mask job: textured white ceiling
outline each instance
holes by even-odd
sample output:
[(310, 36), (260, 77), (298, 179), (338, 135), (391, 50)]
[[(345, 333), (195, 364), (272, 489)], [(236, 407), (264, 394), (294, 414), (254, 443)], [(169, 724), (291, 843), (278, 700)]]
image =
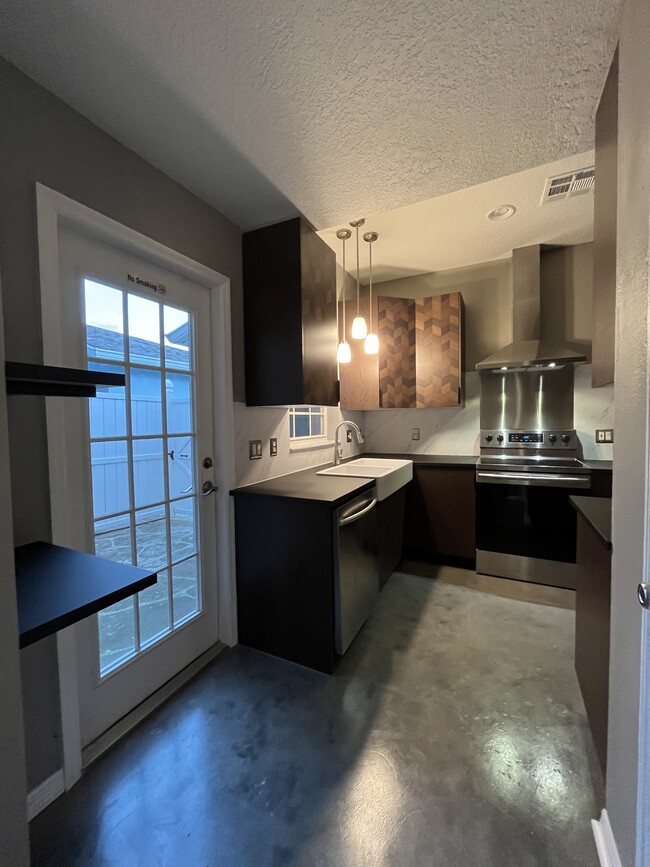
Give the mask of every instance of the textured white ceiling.
[(282, 218), (298, 209), (319, 228), (361, 213), (376, 213), (480, 183), (592, 148), (594, 110), (615, 44), (618, 0), (377, 0), (373, 4), (342, 0), (273, 0), (267, 3), (240, 0), (4, 0), (0, 33), (0, 53), (90, 119), (246, 228)]
[[(378, 214), (364, 215), (366, 222), (360, 232), (360, 275), (365, 282), (368, 276), (368, 244), (361, 239), (365, 231), (376, 231), (380, 236), (373, 246), (373, 279), (378, 282), (416, 274), (458, 268), (511, 256), (513, 248), (536, 244), (572, 245), (593, 240), (593, 192), (541, 204), (547, 178), (562, 175), (574, 170), (594, 166), (594, 150), (582, 154), (421, 202)], [(342, 246), (335, 233), (348, 223), (339, 223), (318, 233), (336, 251), (339, 264), (342, 258)], [(511, 218), (503, 221), (489, 221), (486, 214), (504, 204), (514, 205), (517, 210)], [(356, 275), (355, 237), (354, 232), (346, 251), (346, 270)]]

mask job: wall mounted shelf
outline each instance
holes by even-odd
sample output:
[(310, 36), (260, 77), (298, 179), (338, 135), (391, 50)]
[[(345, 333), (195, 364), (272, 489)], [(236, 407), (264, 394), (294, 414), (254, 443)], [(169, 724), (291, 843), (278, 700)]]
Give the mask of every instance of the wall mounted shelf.
[(102, 372), (7, 361), (5, 365), (6, 388), (9, 395), (34, 395), (51, 396), (96, 397), (96, 386), (125, 386), (125, 374), (115, 374)]
[(25, 647), (136, 593), (143, 590), (157, 582), (157, 573), (43, 542), (35, 542), (15, 548), (16, 582), (20, 648)]

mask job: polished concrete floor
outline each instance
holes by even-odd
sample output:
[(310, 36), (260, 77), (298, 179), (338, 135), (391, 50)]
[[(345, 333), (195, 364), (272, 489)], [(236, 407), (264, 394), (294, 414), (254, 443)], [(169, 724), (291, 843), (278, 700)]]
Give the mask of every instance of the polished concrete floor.
[(160, 867), (312, 867), (574, 867), (598, 864), (588, 821), (599, 813), (600, 791), (594, 791), (595, 759), (573, 666), (573, 612), (494, 596), (428, 578), (395, 574), (385, 589), (375, 612), (333, 678), (239, 647), (225, 652), (186, 687), (94, 765), (76, 787), (38, 816), (31, 825), (33, 861), (35, 865)]

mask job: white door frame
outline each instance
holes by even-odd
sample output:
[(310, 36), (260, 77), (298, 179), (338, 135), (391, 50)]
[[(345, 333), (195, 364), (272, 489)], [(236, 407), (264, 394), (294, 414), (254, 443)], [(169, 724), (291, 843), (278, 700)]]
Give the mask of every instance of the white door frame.
[[(37, 182), (36, 196), (43, 344), (43, 364), (65, 367), (64, 339), (60, 323), (60, 298), (63, 291), (59, 278), (59, 226), (70, 228), (90, 237), (146, 259), (208, 289), (211, 294), (213, 388), (215, 437), (220, 449), (215, 452), (215, 481), (217, 485), (217, 566), (219, 641), (228, 645), (237, 644), (236, 591), (234, 553), (234, 526), (230, 491), (234, 486), (235, 479), (230, 300), (230, 280), (223, 275)], [(74, 513), (75, 481), (67, 471), (64, 430), (65, 422), (65, 402), (55, 397), (46, 399), (46, 403), (52, 542), (63, 546), (78, 547)], [(77, 676), (76, 635), (74, 625), (57, 633), (57, 639), (64, 775), (67, 790), (81, 777), (82, 759)]]

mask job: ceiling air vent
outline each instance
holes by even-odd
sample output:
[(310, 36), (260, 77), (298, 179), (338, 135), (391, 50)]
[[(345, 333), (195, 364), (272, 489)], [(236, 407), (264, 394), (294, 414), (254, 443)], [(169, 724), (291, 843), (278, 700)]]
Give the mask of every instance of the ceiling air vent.
[(595, 180), (595, 171), (594, 167), (588, 167), (583, 169), (547, 179), (542, 200), (542, 204), (583, 194), (593, 191)]

